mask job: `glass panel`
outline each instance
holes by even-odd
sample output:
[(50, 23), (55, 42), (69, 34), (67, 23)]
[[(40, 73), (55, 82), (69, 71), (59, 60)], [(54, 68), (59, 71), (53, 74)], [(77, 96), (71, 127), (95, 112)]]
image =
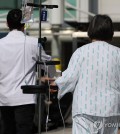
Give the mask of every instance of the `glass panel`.
[(0, 0), (0, 9), (6, 9), (19, 8), (21, 7), (21, 1), (19, 0)]

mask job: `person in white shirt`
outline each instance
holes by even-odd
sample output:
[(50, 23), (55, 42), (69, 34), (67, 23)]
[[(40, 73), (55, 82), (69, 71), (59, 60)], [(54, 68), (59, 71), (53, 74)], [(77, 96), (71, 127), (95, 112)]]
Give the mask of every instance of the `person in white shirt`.
[[(38, 40), (37, 38), (28, 36), (24, 34), (24, 25), (26, 24), (21, 24), (22, 16), (22, 11), (19, 9), (14, 9), (10, 11), (9, 10), (7, 17), (7, 23), (10, 30), (10, 31), (7, 36), (1, 39), (0, 40), (0, 108), (3, 122), (4, 126), (4, 134), (32, 134), (33, 119), (34, 117), (35, 111), (36, 95), (34, 94), (23, 94), (21, 87), (23, 85), (35, 85), (36, 83), (36, 62), (38, 58), (39, 54), (38, 50)], [(42, 46), (39, 46), (42, 50), (42, 57), (41, 55), (42, 60), (51, 60), (51, 56), (47, 55), (43, 49)]]
[(95, 15), (90, 23), (88, 30), (88, 35), (92, 42), (84, 45), (76, 50), (73, 54), (70, 60), (68, 67), (62, 74), (63, 75), (54, 81), (56, 82), (51, 83), (52, 86), (57, 85), (59, 89), (58, 94), (58, 99), (61, 99), (66, 93), (71, 92), (73, 93), (72, 115), (73, 121), (73, 134), (117, 134), (119, 125), (120, 109), (120, 48), (117, 47), (110, 44), (110, 42), (113, 38), (114, 30), (111, 18), (106, 15)]

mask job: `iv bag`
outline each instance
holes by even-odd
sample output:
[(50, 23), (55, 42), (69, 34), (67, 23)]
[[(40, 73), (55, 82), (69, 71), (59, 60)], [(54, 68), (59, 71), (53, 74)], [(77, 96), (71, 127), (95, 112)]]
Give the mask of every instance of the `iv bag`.
[(43, 9), (42, 7), (41, 14), (41, 21), (47, 21), (47, 10), (45, 6)]
[(34, 22), (33, 15), (33, 7), (29, 6), (27, 6), (27, 3), (33, 3), (33, 0), (22, 0), (22, 19), (21, 23), (25, 23)]

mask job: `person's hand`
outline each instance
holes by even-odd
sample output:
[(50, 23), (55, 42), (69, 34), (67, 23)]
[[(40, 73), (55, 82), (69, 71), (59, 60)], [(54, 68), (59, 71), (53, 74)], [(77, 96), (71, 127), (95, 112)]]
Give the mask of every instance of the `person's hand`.
[(54, 81), (56, 79), (52, 78), (51, 78), (44, 76), (45, 77), (41, 77), (41, 81), (42, 83), (46, 83), (50, 82), (50, 83)]
[(50, 93), (55, 93), (59, 90), (57, 90), (58, 88), (55, 82), (53, 80), (50, 85)]
[(42, 83), (44, 83), (48, 84), (49, 81), (50, 87), (50, 93), (56, 93), (58, 88), (54, 81), (56, 80), (54, 78), (50, 78), (45, 76), (44, 77), (40, 77), (42, 78), (40, 79)]
[(53, 81), (52, 80), (50, 86), (57, 86), (55, 82)]

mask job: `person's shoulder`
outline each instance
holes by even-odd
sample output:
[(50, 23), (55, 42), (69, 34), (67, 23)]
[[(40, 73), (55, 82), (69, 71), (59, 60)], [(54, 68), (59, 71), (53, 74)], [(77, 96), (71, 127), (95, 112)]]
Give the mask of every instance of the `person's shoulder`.
[(2, 44), (7, 41), (6, 38), (7, 36), (0, 38), (0, 44)]
[(76, 52), (75, 50), (74, 55), (77, 55), (75, 54), (79, 55), (83, 54), (89, 47), (91, 44), (92, 43), (87, 43), (89, 44), (86, 44), (76, 49)]
[(109, 50), (112, 54), (113, 55), (118, 56), (116, 57), (120, 57), (120, 47), (114, 44), (112, 44), (108, 43), (109, 49)]
[(29, 40), (34, 41), (38, 41), (38, 38), (33, 36), (28, 35), (25, 37)]
[(116, 46), (113, 46), (116, 52), (116, 54), (120, 56), (120, 48)]
[(27, 35), (26, 38), (26, 42), (27, 42), (32, 45), (37, 45), (38, 43), (38, 38), (36, 37), (31, 36)]
[(115, 44), (112, 44), (108, 43), (110, 49), (111, 48), (113, 50), (115, 50), (120, 51), (120, 47)]
[(86, 44), (85, 44), (78, 48), (78, 51), (82, 51), (86, 49), (87, 49), (93, 45), (93, 43), (88, 43)]

